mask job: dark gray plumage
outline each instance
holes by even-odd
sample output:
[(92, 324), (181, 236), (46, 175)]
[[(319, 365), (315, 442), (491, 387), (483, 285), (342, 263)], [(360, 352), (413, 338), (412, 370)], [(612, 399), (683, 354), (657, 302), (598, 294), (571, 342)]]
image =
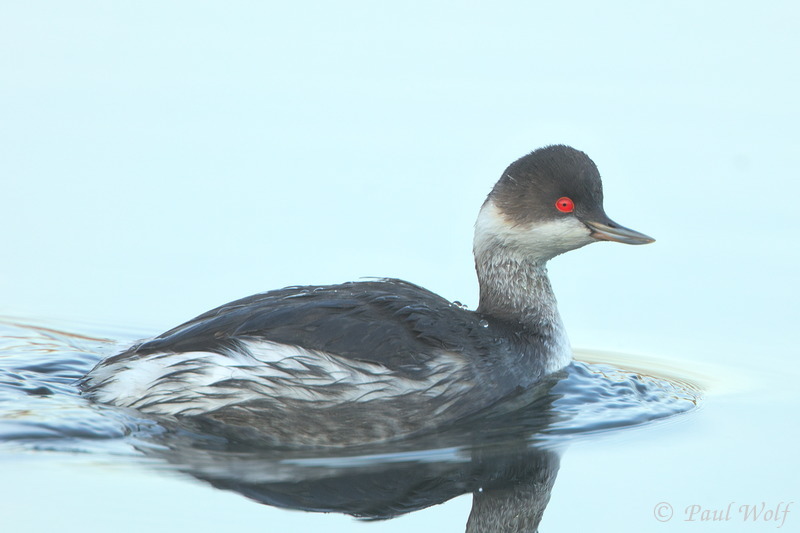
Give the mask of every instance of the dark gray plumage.
[(498, 348), (520, 352), (531, 351), (537, 337), (512, 334), (518, 326), (499, 320), (486, 320), (480, 314), (466, 310), (427, 290), (402, 280), (386, 279), (377, 281), (351, 282), (337, 285), (290, 287), (247, 297), (216, 308), (110, 359), (109, 362), (132, 360), (158, 352), (207, 351), (221, 353), (236, 347), (242, 339), (256, 340), (260, 339), (322, 351), (346, 358), (379, 364), (392, 370), (412, 375), (423, 371), (437, 349), (478, 356), (479, 360), (496, 359)]

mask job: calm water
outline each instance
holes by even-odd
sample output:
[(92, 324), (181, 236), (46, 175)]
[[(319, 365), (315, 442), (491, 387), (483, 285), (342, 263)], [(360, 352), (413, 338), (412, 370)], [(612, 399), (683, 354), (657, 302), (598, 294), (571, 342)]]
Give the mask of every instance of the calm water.
[[(277, 508), (341, 513), (368, 520), (393, 518), (434, 506), (466, 494), (474, 494), (471, 511), (453, 522), (448, 530), (484, 531), (504, 531), (509, 524), (520, 531), (536, 527), (545, 511), (558, 475), (561, 458), (572, 441), (592, 441), (610, 433), (663, 422), (688, 414), (699, 406), (704, 389), (698, 380), (640, 369), (626, 370), (607, 364), (576, 362), (549, 384), (547, 394), (516, 398), (466, 422), (434, 434), (391, 443), (320, 452), (255, 448), (228, 442), (221, 438), (169, 429), (132, 411), (94, 404), (81, 397), (74, 382), (102, 358), (142, 335), (138, 332), (122, 332), (94, 327), (69, 330), (7, 319), (0, 324), (0, 440), (4, 467), (38, 461), (69, 471), (64, 465), (91, 464), (124, 476), (159, 478), (179, 474), (180, 487), (214, 487)], [(602, 359), (603, 354), (585, 353), (584, 358)], [(371, 526), (378, 531), (383, 522)]]

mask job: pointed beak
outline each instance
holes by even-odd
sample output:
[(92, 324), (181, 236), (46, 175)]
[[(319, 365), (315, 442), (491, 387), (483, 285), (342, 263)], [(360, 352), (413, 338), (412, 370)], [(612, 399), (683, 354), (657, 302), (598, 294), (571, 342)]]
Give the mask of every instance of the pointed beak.
[(605, 223), (589, 221), (583, 221), (586, 226), (592, 231), (591, 237), (598, 240), (603, 240), (635, 245), (648, 244), (656, 240), (644, 234), (622, 226), (606, 218)]

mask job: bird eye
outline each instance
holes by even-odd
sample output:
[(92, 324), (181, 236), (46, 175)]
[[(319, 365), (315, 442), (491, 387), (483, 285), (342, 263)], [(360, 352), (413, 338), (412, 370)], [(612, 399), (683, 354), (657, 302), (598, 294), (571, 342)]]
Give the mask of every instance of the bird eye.
[(555, 205), (558, 210), (565, 213), (569, 213), (574, 211), (574, 204), (573, 200), (568, 197), (561, 197), (556, 201)]

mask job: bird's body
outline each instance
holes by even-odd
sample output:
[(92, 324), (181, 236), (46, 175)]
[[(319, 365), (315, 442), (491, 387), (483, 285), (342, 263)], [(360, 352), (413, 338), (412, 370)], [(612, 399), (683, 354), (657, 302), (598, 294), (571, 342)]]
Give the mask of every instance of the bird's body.
[[(383, 440), (435, 427), (464, 417), (531, 386), (570, 363), (571, 351), (544, 265), (553, 256), (600, 239), (642, 244), (652, 239), (614, 224), (603, 213), (599, 173), (585, 154), (561, 145), (535, 151), (510, 166), (483, 205), (476, 226), (474, 251), (481, 291), (480, 307), (473, 312), (408, 282), (390, 279), (323, 286), (291, 287), (256, 295), (223, 305), (159, 336), (102, 361), (82, 380), (85, 392), (98, 401), (137, 409), (144, 413), (189, 421), (205, 427), (230, 428), (273, 443), (340, 445)], [(565, 210), (565, 198), (573, 208)]]

